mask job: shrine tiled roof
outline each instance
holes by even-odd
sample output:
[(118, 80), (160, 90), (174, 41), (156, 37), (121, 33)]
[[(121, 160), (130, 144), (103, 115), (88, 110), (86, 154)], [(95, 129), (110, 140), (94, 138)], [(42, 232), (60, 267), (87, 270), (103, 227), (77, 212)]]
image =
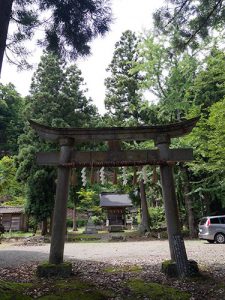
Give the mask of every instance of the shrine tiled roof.
[(15, 207), (11, 206), (0, 206), (0, 214), (5, 214), (9, 213), (11, 214), (20, 213), (24, 213), (24, 207), (19, 206)]
[(128, 194), (124, 194), (108, 193), (103, 193), (101, 194), (100, 195), (100, 206), (103, 207), (129, 207), (133, 206), (132, 203), (131, 199)]

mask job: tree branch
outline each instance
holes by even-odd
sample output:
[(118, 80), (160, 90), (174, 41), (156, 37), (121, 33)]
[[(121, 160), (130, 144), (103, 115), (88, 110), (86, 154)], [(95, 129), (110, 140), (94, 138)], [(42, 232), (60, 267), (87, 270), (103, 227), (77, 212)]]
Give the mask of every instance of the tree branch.
[(207, 22), (209, 19), (213, 14), (218, 7), (223, 1), (224, 0), (219, 0), (214, 6), (213, 8), (207, 16), (205, 20), (198, 28), (191, 36), (188, 40), (184, 45), (184, 48), (189, 45), (189, 44), (192, 40), (198, 33)]
[(179, 15), (182, 10), (187, 3), (191, 1), (190, 0), (186, 0), (181, 6), (180, 8), (175, 14), (168, 22), (165, 26), (165, 28), (176, 19), (177, 15)]

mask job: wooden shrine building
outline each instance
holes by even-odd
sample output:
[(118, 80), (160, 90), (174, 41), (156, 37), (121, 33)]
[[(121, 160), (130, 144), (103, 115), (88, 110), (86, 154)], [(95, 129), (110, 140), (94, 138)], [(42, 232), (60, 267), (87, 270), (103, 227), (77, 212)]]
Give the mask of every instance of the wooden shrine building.
[(106, 193), (101, 193), (100, 196), (100, 207), (101, 207), (106, 210), (107, 216), (106, 226), (109, 231), (120, 231), (124, 229), (126, 229), (126, 209), (133, 206), (130, 198), (128, 194)]
[(26, 217), (24, 207), (19, 206), (15, 207), (9, 206), (0, 206), (0, 222), (4, 227), (5, 231), (11, 231), (9, 230), (16, 231), (24, 231), (26, 228)]

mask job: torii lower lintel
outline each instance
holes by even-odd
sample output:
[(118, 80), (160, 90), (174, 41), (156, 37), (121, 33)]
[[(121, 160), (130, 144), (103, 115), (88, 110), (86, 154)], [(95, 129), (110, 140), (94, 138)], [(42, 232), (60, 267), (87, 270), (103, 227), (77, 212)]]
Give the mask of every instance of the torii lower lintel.
[[(167, 159), (162, 158), (159, 150), (138, 150), (116, 151), (97, 151), (93, 152), (89, 151), (84, 152), (80, 151), (73, 151), (71, 154), (71, 159), (69, 163), (62, 164), (66, 167), (96, 167), (105, 166), (112, 167), (127, 166), (152, 165), (162, 165), (193, 160), (193, 150), (188, 148), (183, 149), (169, 149)], [(37, 161), (38, 165), (44, 165), (59, 166), (60, 164), (59, 158), (60, 156), (59, 152), (39, 152), (37, 155)]]

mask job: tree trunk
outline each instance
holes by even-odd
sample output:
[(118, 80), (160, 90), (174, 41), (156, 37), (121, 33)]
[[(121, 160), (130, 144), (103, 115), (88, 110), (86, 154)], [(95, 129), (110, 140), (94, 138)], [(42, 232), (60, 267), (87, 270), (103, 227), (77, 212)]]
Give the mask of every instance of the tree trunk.
[(210, 198), (208, 193), (206, 192), (202, 195), (204, 196), (203, 200), (204, 198), (204, 205), (205, 203), (204, 208), (205, 211), (204, 212), (205, 215), (209, 215), (210, 213)]
[(25, 214), (24, 221), (24, 230), (22, 231), (27, 232), (29, 231), (29, 218), (30, 216)]
[(49, 231), (50, 236), (52, 233), (53, 219), (53, 210), (50, 217)]
[(143, 180), (141, 180), (140, 183), (140, 189), (141, 205), (141, 209), (142, 213), (141, 218), (141, 231), (145, 232), (148, 231), (149, 233), (150, 229), (150, 218), (147, 203), (145, 188), (145, 185)]
[(43, 220), (42, 223), (42, 228), (41, 235), (43, 236), (47, 234), (47, 224), (48, 226), (47, 218)]
[(11, 17), (12, 8), (13, 0), (0, 0), (0, 74), (1, 76), (1, 72), (4, 54), (6, 46), (6, 42), (8, 33), (9, 22)]
[(197, 237), (197, 231), (195, 226), (193, 209), (192, 200), (191, 196), (189, 194), (191, 191), (191, 189), (188, 177), (188, 169), (186, 166), (182, 165), (181, 164), (180, 168), (183, 175), (184, 183), (184, 187), (183, 185), (184, 191), (184, 195), (185, 205), (188, 217), (188, 224), (190, 237), (193, 238)]
[(76, 205), (74, 200), (73, 216), (73, 231), (77, 231), (77, 225), (76, 220), (77, 222), (76, 211)]

